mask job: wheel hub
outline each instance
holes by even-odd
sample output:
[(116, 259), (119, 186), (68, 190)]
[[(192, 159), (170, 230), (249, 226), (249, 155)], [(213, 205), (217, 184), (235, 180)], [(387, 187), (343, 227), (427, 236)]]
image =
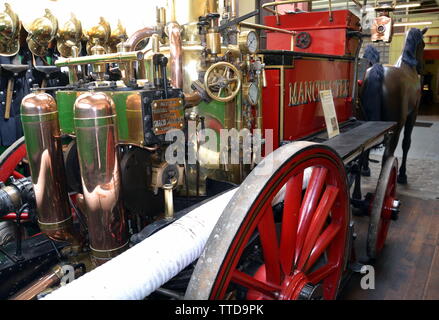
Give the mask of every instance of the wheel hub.
[(393, 198), (389, 198), (387, 202), (385, 207), (383, 211), (383, 218), (387, 220), (391, 220), (395, 221), (399, 219), (398, 218), (400, 212), (400, 208), (401, 202), (398, 200)]

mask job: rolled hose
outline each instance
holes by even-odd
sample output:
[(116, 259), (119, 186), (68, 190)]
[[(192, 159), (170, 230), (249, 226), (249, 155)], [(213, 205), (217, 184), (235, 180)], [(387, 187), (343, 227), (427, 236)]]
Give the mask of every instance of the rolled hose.
[[(198, 207), (181, 218), (108, 262), (67, 285), (60, 288), (44, 298), (44, 300), (142, 300), (178, 274), (198, 258), (202, 253), (215, 225), (229, 202), (238, 189), (235, 188)], [(273, 201), (273, 205), (284, 201), (285, 188), (282, 188)], [(304, 175), (303, 188), (307, 188), (312, 170), (307, 168)]]
[(198, 207), (180, 219), (116, 257), (78, 279), (60, 288), (42, 300), (142, 300), (174, 277), (199, 257), (215, 225), (227, 204), (238, 189), (233, 189)]

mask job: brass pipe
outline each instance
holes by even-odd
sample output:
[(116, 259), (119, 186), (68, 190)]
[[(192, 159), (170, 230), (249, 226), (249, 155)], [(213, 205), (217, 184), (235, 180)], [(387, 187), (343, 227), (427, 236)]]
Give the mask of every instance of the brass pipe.
[(170, 46), (170, 63), (171, 81), (171, 85), (175, 88), (183, 89), (183, 54), (181, 32), (181, 28), (179, 24), (175, 22), (170, 22), (167, 27), (168, 29), (168, 34)]
[(144, 59), (144, 51), (134, 51), (132, 52), (121, 52), (109, 54), (95, 55), (87, 56), (72, 58), (64, 58), (58, 59), (55, 63), (56, 67), (73, 66), (88, 64), (92, 64), (101, 63), (99, 64), (108, 63), (119, 63), (133, 61), (140, 61)]
[(102, 92), (88, 92), (78, 97), (74, 106), (74, 120), (83, 190), (84, 204), (87, 220), (91, 252), (94, 263), (99, 265), (119, 254), (128, 247), (128, 231), (124, 208), (121, 197), (121, 186), (120, 157), (117, 147), (118, 141), (116, 123), (116, 113), (114, 101)]
[(59, 283), (62, 278), (62, 267), (58, 265), (50, 271), (44, 275), (27, 286), (17, 294), (10, 298), (10, 300), (21, 300), (26, 301), (35, 299), (40, 293), (49, 288)]
[(238, 5), (238, 0), (229, 0), (230, 6), (230, 18), (233, 19), (237, 17), (238, 15), (238, 10), (239, 12)]
[(259, 29), (263, 30), (267, 30), (277, 32), (284, 33), (292, 35), (295, 35), (296, 33), (295, 31), (291, 31), (283, 29), (272, 27), (262, 25), (258, 24), (251, 23), (245, 22), (241, 22), (240, 25), (247, 28)]
[(127, 47), (128, 51), (135, 51), (139, 43), (143, 40), (152, 36), (152, 35), (157, 33), (157, 30), (153, 27), (147, 27), (137, 31), (129, 37), (125, 43), (126, 47)]
[(202, 98), (200, 94), (196, 91), (191, 92), (193, 93), (188, 94), (184, 93), (185, 108), (193, 107), (198, 105), (201, 102)]
[(218, 0), (207, 0), (207, 12), (210, 13), (217, 13), (218, 11)]
[(45, 93), (40, 92), (30, 94), (23, 99), (21, 107), (21, 116), (30, 168), (35, 194), (37, 209), (38, 220), (41, 231), (54, 240), (73, 241), (74, 239), (71, 209), (69, 205), (66, 176), (62, 149), (61, 134), (58, 119), (58, 110), (56, 102), (53, 97)]
[(174, 214), (173, 195), (173, 191), (174, 185), (172, 184), (167, 184), (163, 186), (164, 193), (165, 209), (165, 219), (170, 220), (174, 218)]

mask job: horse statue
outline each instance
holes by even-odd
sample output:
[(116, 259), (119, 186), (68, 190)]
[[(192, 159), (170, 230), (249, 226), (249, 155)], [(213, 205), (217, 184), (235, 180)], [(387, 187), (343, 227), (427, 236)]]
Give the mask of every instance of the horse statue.
[[(420, 77), (423, 73), (424, 62), (423, 59), (425, 43), (422, 36), (427, 32), (427, 28), (420, 30), (412, 27), (407, 33), (403, 52), (395, 66), (385, 65), (377, 63), (367, 70), (362, 86), (360, 88), (360, 101), (365, 114), (368, 121), (392, 121), (397, 122), (397, 126), (393, 135), (389, 136), (386, 142), (386, 146), (383, 157), (383, 163), (388, 157), (393, 155), (398, 143), (402, 129), (405, 125), (403, 144), (402, 142), (403, 154), (403, 159), (399, 170), (398, 179), (398, 183), (407, 184), (406, 166), (407, 156), (411, 143), (411, 136), (417, 117), (421, 96), (421, 81)], [(368, 168), (367, 160), (363, 167)]]

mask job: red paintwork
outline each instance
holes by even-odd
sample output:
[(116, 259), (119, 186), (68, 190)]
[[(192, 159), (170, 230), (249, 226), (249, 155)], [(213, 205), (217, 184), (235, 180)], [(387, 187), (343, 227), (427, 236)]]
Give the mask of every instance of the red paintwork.
[[(15, 213), (11, 213), (6, 215), (2, 217), (1, 217), (0, 221), (4, 221), (17, 220), (17, 214)], [(20, 220), (22, 221), (26, 221), (30, 219), (29, 213), (22, 213), (20, 216)]]
[(435, 50), (425, 50), (424, 53), (424, 60), (439, 60), (439, 50), (437, 49)]
[(26, 147), (24, 141), (23, 143), (13, 150), (5, 159), (1, 164), (0, 162), (0, 182), (4, 182), (12, 176), (13, 176), (16, 168), (26, 155)]
[(329, 21), (329, 12), (314, 12), (280, 15), (280, 25), (276, 24), (276, 16), (267, 16), (264, 23), (268, 26), (297, 31), (297, 32), (306, 31), (311, 35), (311, 45), (305, 49), (301, 49), (296, 47), (292, 47), (292, 36), (287, 34), (267, 31), (267, 49), (272, 50), (292, 50), (300, 52), (316, 53), (334, 55), (354, 55), (359, 42), (354, 38), (348, 39), (346, 35), (347, 30), (354, 30), (358, 31), (360, 26), (358, 17), (357, 17), (347, 10), (339, 10), (333, 12), (333, 22)]
[[(256, 200), (249, 209), (232, 242), (221, 266), (211, 292), (210, 298), (223, 299), (231, 281), (249, 289), (247, 299), (297, 299), (304, 286), (308, 283), (318, 284), (321, 280), (325, 299), (334, 299), (343, 270), (349, 221), (349, 201), (343, 162), (332, 152), (325, 148), (315, 147), (303, 151), (291, 159), (269, 178)], [(244, 270), (237, 270), (238, 263), (255, 230), (259, 231), (264, 261), (255, 274), (249, 274)], [(299, 214), (306, 214), (311, 223), (305, 233), (308, 234), (303, 244), (304, 249), (298, 258), (299, 264), (294, 264), (290, 261), (291, 268), (285, 266), (285, 261), (281, 258), (286, 254), (293, 257), (299, 243), (292, 245), (283, 243), (283, 241), (294, 241), (294, 225), (298, 225)], [(271, 203), (282, 187), (290, 183), (286, 190), (284, 212), (284, 218), (280, 227), (281, 235), (279, 239)], [(320, 254), (325, 250), (327, 259), (326, 263), (313, 272), (309, 272), (311, 265), (305, 265), (308, 257), (314, 252), (316, 244), (320, 245)], [(306, 191), (307, 197), (302, 198), (302, 182), (304, 170), (313, 167), (313, 183), (309, 183)], [(331, 222), (327, 227), (325, 224), (327, 215), (331, 213)], [(305, 210), (298, 214), (299, 208), (309, 207), (313, 209)], [(322, 239), (319, 235), (326, 236), (329, 232), (329, 239)], [(293, 252), (285, 253), (286, 248), (290, 248)], [(321, 255), (312, 257), (315, 262)]]
[(391, 221), (392, 216), (392, 212), (391, 208), (393, 207), (393, 201), (396, 200), (396, 195), (397, 173), (397, 166), (393, 167), (389, 178), (388, 185), (386, 191), (384, 203), (384, 207), (383, 207), (377, 236), (376, 251), (378, 255), (384, 247)]
[[(284, 140), (292, 141), (322, 130), (325, 128), (325, 121), (322, 108), (320, 102), (312, 102), (307, 104), (295, 106), (289, 106), (290, 98), (290, 83), (310, 81), (316, 81), (349, 80), (349, 93), (348, 97), (334, 98), (334, 102), (339, 122), (347, 121), (353, 114), (351, 98), (352, 92), (353, 66), (353, 62), (339, 60), (335, 61), (308, 59), (298, 59), (294, 61), (294, 68), (284, 68), (286, 69), (268, 67), (266, 73), (268, 86), (263, 89), (263, 120), (265, 129), (273, 129), (274, 149), (278, 148), (281, 137), (280, 131), (280, 95), (283, 90), (284, 94), (283, 96), (284, 104), (284, 131), (282, 135)], [(281, 88), (281, 72), (284, 72), (284, 88)]]
[(285, 197), (284, 199), (283, 226), (281, 234), (280, 247), (281, 256), (280, 259), (282, 270), (285, 274), (291, 271), (292, 269), (295, 257), (295, 249), (297, 245), (297, 234), (302, 196), (303, 173), (289, 180), (286, 186)]
[(312, 217), (311, 213), (315, 211), (317, 207), (325, 182), (328, 172), (326, 168), (314, 168), (308, 184), (308, 187), (305, 193), (300, 210), (299, 217), (299, 221), (297, 233), (297, 242), (295, 254), (295, 261), (296, 263), (300, 255), (306, 239), (310, 225)]

